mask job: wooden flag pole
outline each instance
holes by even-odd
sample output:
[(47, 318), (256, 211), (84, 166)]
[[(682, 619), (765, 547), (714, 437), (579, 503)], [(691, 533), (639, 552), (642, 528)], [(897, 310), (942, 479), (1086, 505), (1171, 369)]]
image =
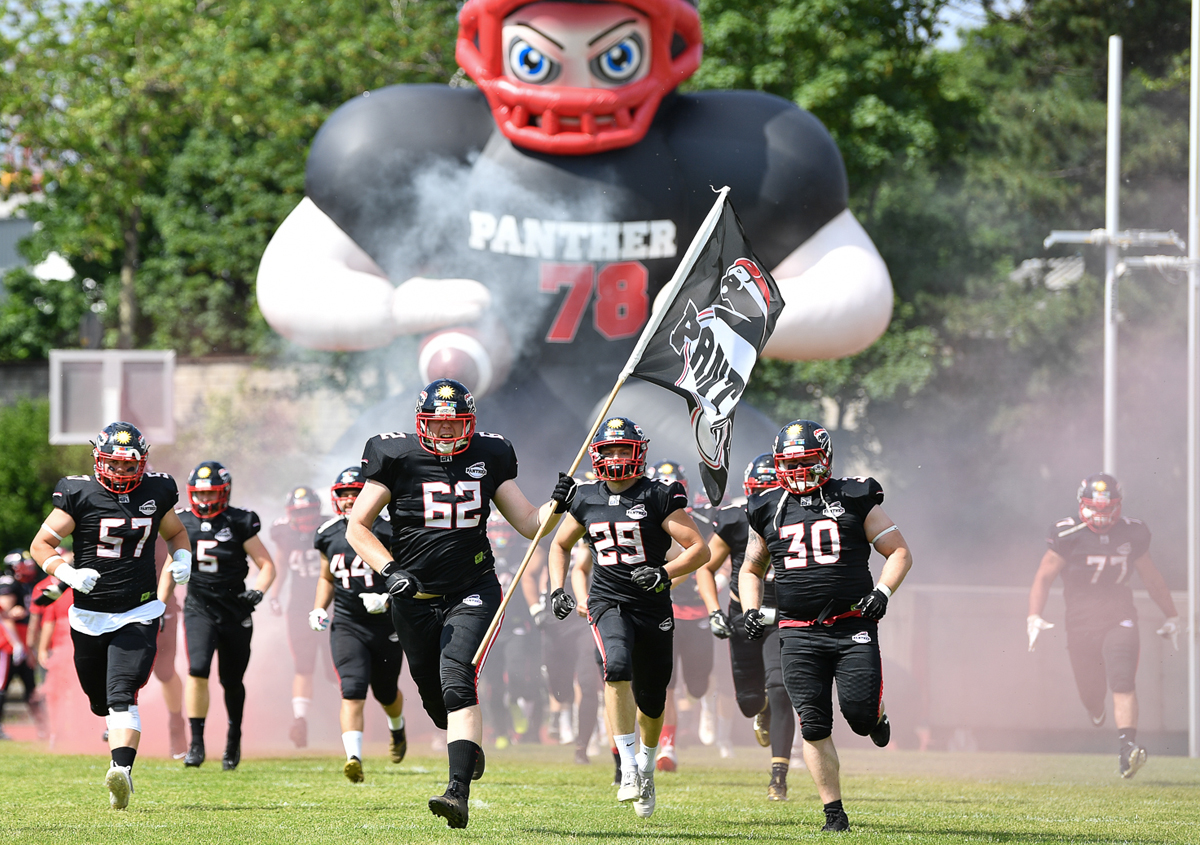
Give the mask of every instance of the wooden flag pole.
[[(636, 367), (650, 340), (657, 331), (695, 263), (700, 250), (707, 241), (718, 222), (729, 188), (724, 186), (718, 193), (717, 199), (688, 248), (667, 288), (668, 292), (663, 305), (652, 317), (640, 336), (639, 341), (613, 387), (567, 473), (573, 475), (587, 452), (592, 440), (609, 411), (620, 389)], [(489, 649), (507, 607), (531, 559), (538, 544), (548, 531), (549, 518), (540, 524), (502, 600), (472, 661), (472, 665), (478, 667)]]

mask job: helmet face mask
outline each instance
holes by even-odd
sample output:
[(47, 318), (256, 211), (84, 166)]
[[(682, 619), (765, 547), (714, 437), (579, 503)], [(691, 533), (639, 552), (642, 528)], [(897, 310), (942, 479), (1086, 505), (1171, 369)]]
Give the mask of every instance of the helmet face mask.
[[(530, 3), (526, 0), (470, 0), (461, 8), (456, 60), (483, 91), (501, 133), (519, 147), (550, 154), (585, 155), (631, 146), (643, 139), (663, 98), (698, 69), (703, 52), (699, 12), (689, 0), (623, 0), (619, 3), (546, 2)], [(545, 29), (553, 27), (555, 40), (548, 40)]]
[(1120, 517), (1122, 500), (1122, 492), (1119, 482), (1112, 476), (1104, 473), (1100, 473), (1083, 479), (1077, 492), (1081, 520), (1095, 533), (1106, 533)]
[(465, 451), (469, 446), (476, 427), (476, 408), (474, 399), (464, 385), (452, 379), (442, 378), (430, 383), (419, 395), (415, 410), (418, 439), (422, 447), (430, 453), (441, 456), (451, 456)]
[(784, 426), (777, 435), (772, 452), (778, 484), (794, 494), (808, 493), (820, 487), (832, 477), (833, 447), (830, 436), (823, 426), (810, 420), (796, 420)]
[(195, 467), (189, 475), (187, 483), (187, 492), (190, 508), (198, 518), (212, 518), (225, 511), (229, 503), (231, 488), (231, 474), (223, 465), (215, 461), (205, 461)]
[(125, 422), (114, 422), (100, 431), (94, 442), (93, 456), (96, 480), (104, 487), (114, 493), (128, 493), (137, 487), (144, 476), (149, 445), (142, 433), (132, 424)]
[(321, 522), (320, 504), (314, 492), (311, 488), (301, 486), (294, 488), (288, 495), (286, 506), (287, 521), (298, 531), (305, 533), (315, 531)]
[(775, 459), (773, 453), (765, 453), (756, 457), (746, 468), (743, 487), (745, 495), (749, 496), (754, 493), (774, 488), (779, 485), (775, 464)]
[(600, 427), (588, 448), (596, 478), (608, 481), (623, 481), (637, 478), (646, 474), (647, 449), (649, 440), (633, 421), (622, 417), (610, 417)]
[(332, 504), (336, 513), (340, 515), (348, 515), (352, 509), (355, 500), (364, 487), (365, 483), (358, 467), (349, 467), (341, 472), (331, 487), (330, 494)]

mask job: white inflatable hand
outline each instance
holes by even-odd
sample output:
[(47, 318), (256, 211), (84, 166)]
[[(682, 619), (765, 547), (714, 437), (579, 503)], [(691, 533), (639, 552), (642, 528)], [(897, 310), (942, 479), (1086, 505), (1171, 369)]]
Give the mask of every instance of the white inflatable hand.
[(479, 320), (491, 305), (491, 296), (487, 288), (479, 282), (471, 279), (433, 279), (414, 276), (397, 286), (392, 299), (392, 317), (397, 334), (424, 333), (449, 326), (467, 324)]

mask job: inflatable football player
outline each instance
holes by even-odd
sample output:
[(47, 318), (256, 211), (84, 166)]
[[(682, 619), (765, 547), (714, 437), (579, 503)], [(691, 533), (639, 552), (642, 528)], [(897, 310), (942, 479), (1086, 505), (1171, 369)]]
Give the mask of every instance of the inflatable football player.
[[(258, 305), (270, 325), (295, 344), (325, 350), (370, 350), (405, 336), (421, 337), (417, 363), (422, 383), (442, 375), (465, 381), (480, 399), (481, 424), (512, 436), (522, 459), (536, 448), (554, 467), (569, 461), (721, 186), (731, 186), (730, 197), (759, 258), (772, 269), (787, 304), (765, 353), (789, 360), (840, 357), (865, 349), (887, 329), (893, 300), (887, 269), (866, 233), (847, 208), (847, 183), (841, 156), (820, 121), (793, 103), (756, 91), (709, 91), (685, 94), (673, 90), (698, 68), (702, 52), (700, 15), (688, 0), (623, 0), (623, 2), (530, 2), (528, 0), (467, 0), (460, 13), (457, 60), (478, 87), (399, 85), (369, 92), (340, 107), (315, 136), (306, 168), (306, 197), (277, 230), (260, 261)], [(678, 403), (664, 418), (682, 415), (683, 403), (657, 387), (627, 385), (617, 404), (636, 403), (639, 420), (657, 416), (645, 403)], [(738, 447), (752, 431), (735, 433), (734, 463), (762, 452), (761, 444)], [(764, 419), (761, 432), (767, 438), (775, 429)], [(678, 429), (686, 446), (687, 418)]]

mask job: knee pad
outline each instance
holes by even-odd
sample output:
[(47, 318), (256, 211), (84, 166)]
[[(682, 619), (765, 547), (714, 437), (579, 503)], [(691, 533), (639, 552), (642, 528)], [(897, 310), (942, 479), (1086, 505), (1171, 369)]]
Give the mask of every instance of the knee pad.
[(633, 681), (633, 677), (631, 656), (627, 650), (621, 649), (613, 649), (604, 656), (603, 667), (603, 676), (605, 682)]
[(140, 732), (141, 728), (140, 717), (137, 705), (124, 705), (118, 704), (110, 707), (106, 718), (106, 724), (109, 730), (130, 729)]
[(736, 700), (741, 713), (747, 718), (752, 718), (762, 711), (764, 705), (767, 697), (766, 690), (739, 690), (736, 694)]
[(832, 735), (832, 725), (817, 725), (801, 721), (801, 734), (804, 740), (811, 742), (817, 742), (825, 739)]
[(368, 685), (364, 680), (343, 676), (341, 679), (341, 697), (345, 700), (363, 700), (367, 697)]
[(863, 736), (868, 735), (878, 722), (879, 718), (878, 708), (870, 705), (856, 704), (849, 704), (842, 707), (842, 712), (853, 732), (858, 735)]
[(443, 699), (447, 713), (454, 712), (478, 704), (474, 667), (453, 661), (447, 661), (444, 665), (442, 677)]

